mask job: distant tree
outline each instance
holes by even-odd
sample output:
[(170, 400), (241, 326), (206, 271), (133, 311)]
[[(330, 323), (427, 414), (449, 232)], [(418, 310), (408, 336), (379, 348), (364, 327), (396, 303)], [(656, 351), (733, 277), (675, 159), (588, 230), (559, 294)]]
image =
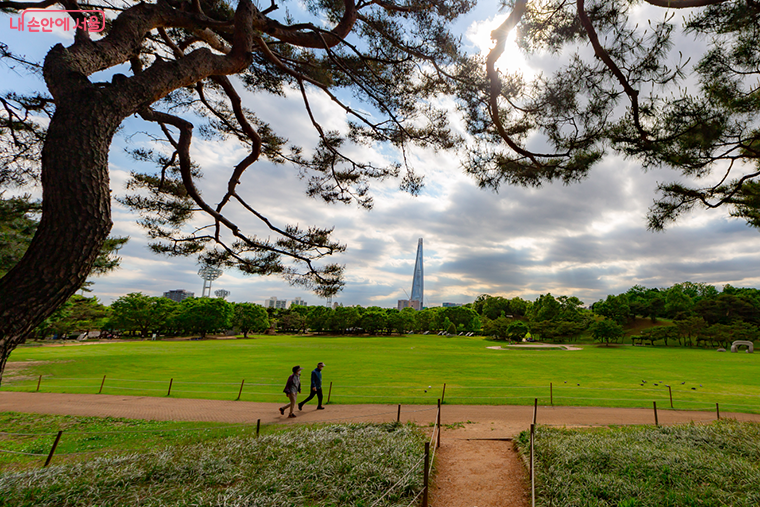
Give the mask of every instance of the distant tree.
[(631, 311), (629, 306), (627, 296), (624, 294), (616, 296), (608, 295), (606, 300), (596, 302), (592, 307), (592, 311), (596, 314), (603, 316), (613, 321), (622, 326), (628, 322), (631, 315)]
[(38, 339), (43, 339), (51, 335), (55, 335), (60, 334), (55, 330), (60, 329), (59, 323), (69, 318), (71, 308), (73, 305), (70, 298), (61, 305), (39, 325), (33, 330), (33, 338)]
[(735, 321), (760, 322), (760, 310), (754, 306), (752, 300), (730, 293), (723, 293), (713, 299), (704, 299), (695, 305), (694, 312), (710, 324), (729, 324)]
[(665, 346), (667, 346), (669, 341), (675, 341), (679, 339), (679, 330), (677, 326), (659, 326), (646, 329), (641, 332), (641, 336), (649, 340), (653, 343), (659, 341), (663, 341)]
[(385, 310), (378, 307), (368, 307), (363, 314), (360, 319), (362, 329), (370, 335), (377, 334), (383, 331), (387, 328), (387, 319)]
[(745, 322), (735, 321), (728, 324), (717, 323), (709, 326), (701, 332), (700, 340), (708, 341), (714, 346), (719, 346), (728, 349), (733, 341), (740, 340), (747, 340), (752, 341), (758, 338), (758, 328)]
[(492, 320), (496, 319), (503, 316), (511, 315), (510, 304), (509, 300), (499, 296), (494, 297), (487, 297), (483, 303), (481, 312), (476, 312)]
[(512, 341), (521, 341), (526, 335), (529, 331), (528, 325), (521, 321), (517, 320), (510, 323), (506, 330), (507, 337)]
[(186, 298), (180, 304), (180, 308), (177, 320), (181, 327), (190, 333), (198, 333), (201, 338), (205, 338), (207, 334), (230, 327), (233, 314), (233, 308), (232, 304), (221, 298)]
[(651, 322), (656, 322), (658, 317), (665, 316), (665, 291), (655, 288), (646, 288), (637, 284), (625, 293), (631, 313), (632, 319), (637, 315), (650, 318)]
[(595, 341), (602, 342), (608, 345), (612, 341), (616, 342), (623, 336), (624, 332), (623, 327), (611, 319), (604, 318), (591, 324), (590, 329), (592, 335)]
[(476, 298), (474, 302), (469, 305), (478, 315), (493, 320), (501, 316), (519, 318), (525, 315), (531, 303), (518, 297), (509, 299), (499, 296), (493, 296), (486, 294), (482, 294)]
[(715, 286), (704, 283), (695, 283), (687, 281), (673, 286), (679, 286), (683, 293), (689, 296), (694, 303), (695, 303), (702, 299), (711, 299), (717, 297), (719, 293)]
[[(452, 307), (442, 308), (438, 311), (439, 318), (442, 317), (453, 323), (458, 332), (477, 332), (480, 330), (481, 324), (480, 318), (473, 308), (462, 306), (457, 307)], [(448, 330), (448, 327), (443, 328)]]
[(270, 324), (267, 312), (262, 306), (252, 303), (236, 303), (233, 307), (233, 312), (232, 325), (240, 330), (243, 334), (246, 339), (249, 332), (262, 332), (269, 328)]
[(483, 307), (486, 300), (492, 296), (485, 294), (481, 294), (474, 300), (471, 306), (479, 315), (483, 315)]
[(389, 327), (399, 334), (403, 334), (410, 330), (414, 330), (415, 320), (417, 310), (410, 308), (405, 308), (399, 311), (388, 312), (387, 317)]
[(74, 295), (61, 307), (60, 312), (56, 312), (35, 330), (35, 336), (44, 337), (51, 334), (66, 335), (76, 332), (80, 332), (103, 329), (109, 317), (109, 308), (101, 304), (96, 297), (86, 297)]
[(332, 333), (345, 334), (349, 329), (352, 330), (359, 327), (360, 316), (357, 307), (344, 307), (340, 306), (334, 309), (330, 317), (329, 326)]
[(306, 325), (312, 332), (321, 333), (329, 328), (330, 322), (334, 311), (332, 309), (322, 306), (315, 306), (311, 307), (308, 307), (308, 315), (306, 318)]
[(284, 312), (279, 315), (277, 322), (278, 329), (284, 332), (291, 333), (298, 333), (305, 332), (308, 327), (308, 317), (301, 313), (294, 311), (287, 311), (289, 312)]
[(676, 284), (665, 291), (665, 311), (668, 317), (672, 319), (682, 319), (688, 317), (690, 314), (694, 305), (692, 298), (685, 292), (680, 284)]
[(588, 311), (583, 308), (583, 302), (576, 297), (560, 296), (556, 298), (550, 294), (540, 296), (527, 310), (528, 326), (532, 335), (537, 336), (542, 340), (562, 342), (566, 339), (574, 339), (588, 327), (591, 319)]
[(529, 310), (531, 303), (519, 297), (516, 297), (509, 300), (509, 311), (512, 316), (516, 318), (520, 318), (526, 315)]
[(430, 331), (438, 330), (434, 324), (438, 308), (427, 308), (417, 312), (415, 315), (415, 322), (414, 327), (415, 331), (420, 333)]
[(582, 313), (584, 310), (582, 301), (576, 297), (563, 296), (558, 296), (557, 301), (560, 306), (560, 310), (557, 319), (561, 321), (576, 322), (583, 320), (583, 316)]
[(692, 346), (696, 341), (697, 336), (699, 336), (707, 326), (707, 322), (702, 317), (694, 316), (690, 316), (684, 319), (673, 321), (678, 331), (679, 337), (679, 342), (684, 345)]
[(485, 316), (481, 332), (486, 336), (493, 337), (500, 340), (505, 340), (508, 336), (508, 329), (512, 321), (505, 317), (501, 316), (495, 319), (489, 319)]
[(166, 298), (157, 298), (148, 296), (141, 293), (131, 293), (120, 297), (111, 304), (112, 314), (109, 327), (126, 331), (139, 331), (142, 337), (146, 337), (151, 332), (163, 327), (166, 323), (179, 308), (175, 302)]
[(532, 304), (528, 313), (529, 320), (533, 322), (551, 321), (558, 318), (562, 309), (560, 303), (549, 293), (539, 296), (533, 304)]

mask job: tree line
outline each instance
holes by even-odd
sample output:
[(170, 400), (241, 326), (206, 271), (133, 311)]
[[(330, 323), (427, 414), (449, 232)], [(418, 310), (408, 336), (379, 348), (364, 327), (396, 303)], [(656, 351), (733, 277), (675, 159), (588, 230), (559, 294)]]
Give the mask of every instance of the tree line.
[[(112, 335), (149, 337), (153, 334), (167, 336), (205, 335), (233, 330), (237, 334), (261, 333), (270, 329), (284, 333), (351, 334), (383, 335), (413, 333), (477, 334), (499, 340), (519, 341), (526, 337), (543, 341), (559, 343), (589, 339), (605, 343), (619, 342), (626, 335), (635, 343), (655, 343), (728, 347), (733, 340), (755, 340), (760, 322), (760, 289), (726, 287), (720, 292), (712, 285), (686, 282), (667, 288), (647, 288), (637, 285), (619, 295), (610, 295), (587, 308), (578, 297), (542, 294), (533, 301), (483, 294), (471, 303), (456, 307), (434, 307), (421, 310), (355, 306), (331, 308), (320, 306), (293, 306), (287, 309), (266, 308), (254, 303), (231, 303), (219, 298), (190, 298), (178, 303), (166, 298), (133, 293), (120, 297), (108, 307), (93, 298), (75, 295), (35, 330), (35, 338), (62, 337), (88, 330), (101, 330)], [(638, 334), (633, 334), (647, 318), (651, 323)]]
[(154, 334), (170, 336), (197, 334), (204, 338), (207, 334), (231, 330), (243, 334), (260, 333), (272, 328), (280, 332), (293, 333), (305, 332), (339, 334), (383, 334), (417, 332), (478, 333), (481, 329), (480, 316), (470, 307), (430, 308), (419, 311), (408, 308), (401, 310), (358, 306), (330, 308), (319, 306), (293, 306), (287, 309), (268, 308), (252, 303), (232, 303), (220, 298), (188, 298), (179, 303), (164, 297), (152, 297), (137, 292), (117, 298), (108, 308), (93, 298), (75, 295), (35, 330), (35, 338), (64, 337), (90, 330), (100, 330), (113, 335), (149, 337)]
[[(483, 295), (472, 304), (483, 320), (483, 334), (501, 339), (516, 339), (530, 331), (532, 338), (554, 342), (575, 341), (584, 335), (604, 343), (618, 342), (628, 335), (633, 343), (662, 343), (666, 346), (670, 343), (686, 346), (698, 345), (728, 347), (733, 340), (754, 340), (758, 337), (760, 321), (760, 290), (752, 288), (736, 288), (727, 284), (721, 292), (713, 286), (703, 283), (684, 282), (665, 288), (647, 288), (637, 284), (622, 294), (608, 296), (592, 304), (588, 310), (577, 297), (541, 295), (534, 302)], [(652, 323), (636, 335), (635, 330), (644, 326), (637, 325), (637, 319), (648, 319)]]

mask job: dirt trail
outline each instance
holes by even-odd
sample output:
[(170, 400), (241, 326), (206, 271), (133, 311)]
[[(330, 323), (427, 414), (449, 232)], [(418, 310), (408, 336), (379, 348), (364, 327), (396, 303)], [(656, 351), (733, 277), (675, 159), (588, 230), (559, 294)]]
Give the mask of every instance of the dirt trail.
[(437, 466), (437, 475), (432, 485), (430, 496), (430, 507), (526, 507), (530, 506), (528, 475), (512, 441), (504, 439), (483, 440), (468, 432), (474, 428), (467, 428), (463, 430), (447, 430), (442, 435), (446, 442), (436, 451)]
[[(442, 424), (446, 426), (441, 435), (441, 446), (436, 452), (438, 474), (431, 490), (430, 507), (525, 507), (529, 504), (526, 472), (510, 439), (529, 427), (533, 417), (533, 406), (496, 406), (444, 405), (442, 409)], [(157, 420), (208, 421), (234, 423), (255, 423), (259, 418), (263, 424), (290, 424), (324, 422), (382, 422), (395, 421), (398, 414), (398, 405), (328, 405), (326, 410), (316, 411), (314, 405), (307, 405), (293, 420), (280, 415), (274, 403), (102, 395), (44, 393), (0, 392), (0, 411), (90, 416), (105, 416)], [(537, 419), (538, 424), (569, 426), (592, 426), (614, 424), (654, 424), (654, 415), (652, 409), (632, 409), (581, 407), (554, 407), (538, 406)], [(659, 424), (712, 421), (716, 418), (715, 412), (660, 410)], [(411, 421), (426, 427), (435, 420), (436, 407), (408, 405), (401, 408), (401, 422)], [(722, 417), (760, 422), (760, 414), (721, 413)]]

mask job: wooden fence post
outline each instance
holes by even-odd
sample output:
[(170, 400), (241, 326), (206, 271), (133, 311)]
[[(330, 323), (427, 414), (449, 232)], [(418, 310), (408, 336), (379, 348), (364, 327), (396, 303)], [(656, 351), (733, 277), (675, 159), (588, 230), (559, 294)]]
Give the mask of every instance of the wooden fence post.
[(257, 422), (256, 432), (256, 436), (258, 439), (260, 432), (260, 425), (261, 419), (258, 419)]
[(241, 384), (238, 397), (237, 397), (236, 401), (240, 400), (242, 393), (243, 388), (245, 380), (243, 379), (241, 383)]
[(550, 405), (553, 406), (553, 383), (550, 383)]
[(401, 404), (398, 405), (397, 422), (401, 423), (400, 422), (401, 405)]
[(441, 401), (439, 398), (438, 403), (438, 410), (436, 420), (437, 418), (437, 439), (436, 448), (440, 448), (441, 434)]
[(328, 394), (328, 398), (326, 404), (328, 404), (330, 403), (331, 393), (333, 383), (331, 381), (330, 384)]
[(531, 503), (532, 507), (535, 507), (535, 453), (534, 449), (535, 445), (535, 424), (531, 424), (530, 445), (530, 468), (531, 490)]
[(429, 476), (428, 474), (429, 470), (430, 448), (430, 443), (425, 441), (425, 457), (424, 461), (423, 484), (423, 490), (422, 507), (428, 507), (428, 488)]
[(106, 378), (106, 375), (104, 375), (103, 378), (98, 394), (101, 394), (103, 389)]
[(535, 398), (534, 401), (533, 421), (534, 426), (536, 424), (537, 416), (537, 398)]
[(446, 383), (444, 383), (443, 386), (441, 400), (440, 400), (442, 403), (445, 397)]
[(655, 423), (656, 426), (659, 426), (658, 419), (658, 415), (657, 411), (656, 400), (653, 404), (654, 411)]
[(720, 418), (720, 414), (719, 405), (720, 404), (716, 403), (716, 412), (718, 421)]
[(43, 375), (39, 375), (39, 376), (36, 392), (39, 392), (42, 376)]
[(672, 390), (670, 385), (668, 385), (670, 400), (670, 404), (672, 410), (673, 407), (674, 409), (673, 404)]
[(171, 377), (167, 395), (168, 396), (170, 396), (173, 382), (173, 377), (172, 379)]
[(62, 435), (63, 431), (64, 430), (59, 430), (52, 447), (49, 454), (43, 467), (47, 467), (50, 463), (52, 459), (54, 453), (56, 449)]

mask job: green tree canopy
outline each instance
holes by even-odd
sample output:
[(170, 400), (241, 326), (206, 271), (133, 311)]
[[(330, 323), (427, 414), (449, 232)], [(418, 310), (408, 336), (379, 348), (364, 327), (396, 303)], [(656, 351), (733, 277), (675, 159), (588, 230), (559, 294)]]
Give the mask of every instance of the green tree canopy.
[(262, 306), (252, 303), (234, 303), (233, 309), (232, 325), (240, 330), (246, 339), (249, 332), (262, 332), (269, 328), (270, 324), (267, 312)]
[(202, 339), (209, 333), (229, 328), (230, 327), (233, 314), (233, 305), (221, 298), (188, 298), (181, 301), (179, 312), (176, 318), (180, 326), (187, 331), (193, 333), (198, 333)]
[(611, 319), (603, 318), (603, 319), (593, 322), (589, 328), (595, 341), (604, 342), (607, 346), (612, 341), (616, 342), (623, 336), (624, 331), (622, 326)]
[(169, 322), (176, 317), (180, 307), (178, 303), (167, 298), (147, 296), (141, 293), (130, 293), (115, 300), (111, 305), (111, 314), (110, 327), (124, 331), (139, 331), (142, 337), (146, 337), (152, 332), (160, 332), (166, 328)]

